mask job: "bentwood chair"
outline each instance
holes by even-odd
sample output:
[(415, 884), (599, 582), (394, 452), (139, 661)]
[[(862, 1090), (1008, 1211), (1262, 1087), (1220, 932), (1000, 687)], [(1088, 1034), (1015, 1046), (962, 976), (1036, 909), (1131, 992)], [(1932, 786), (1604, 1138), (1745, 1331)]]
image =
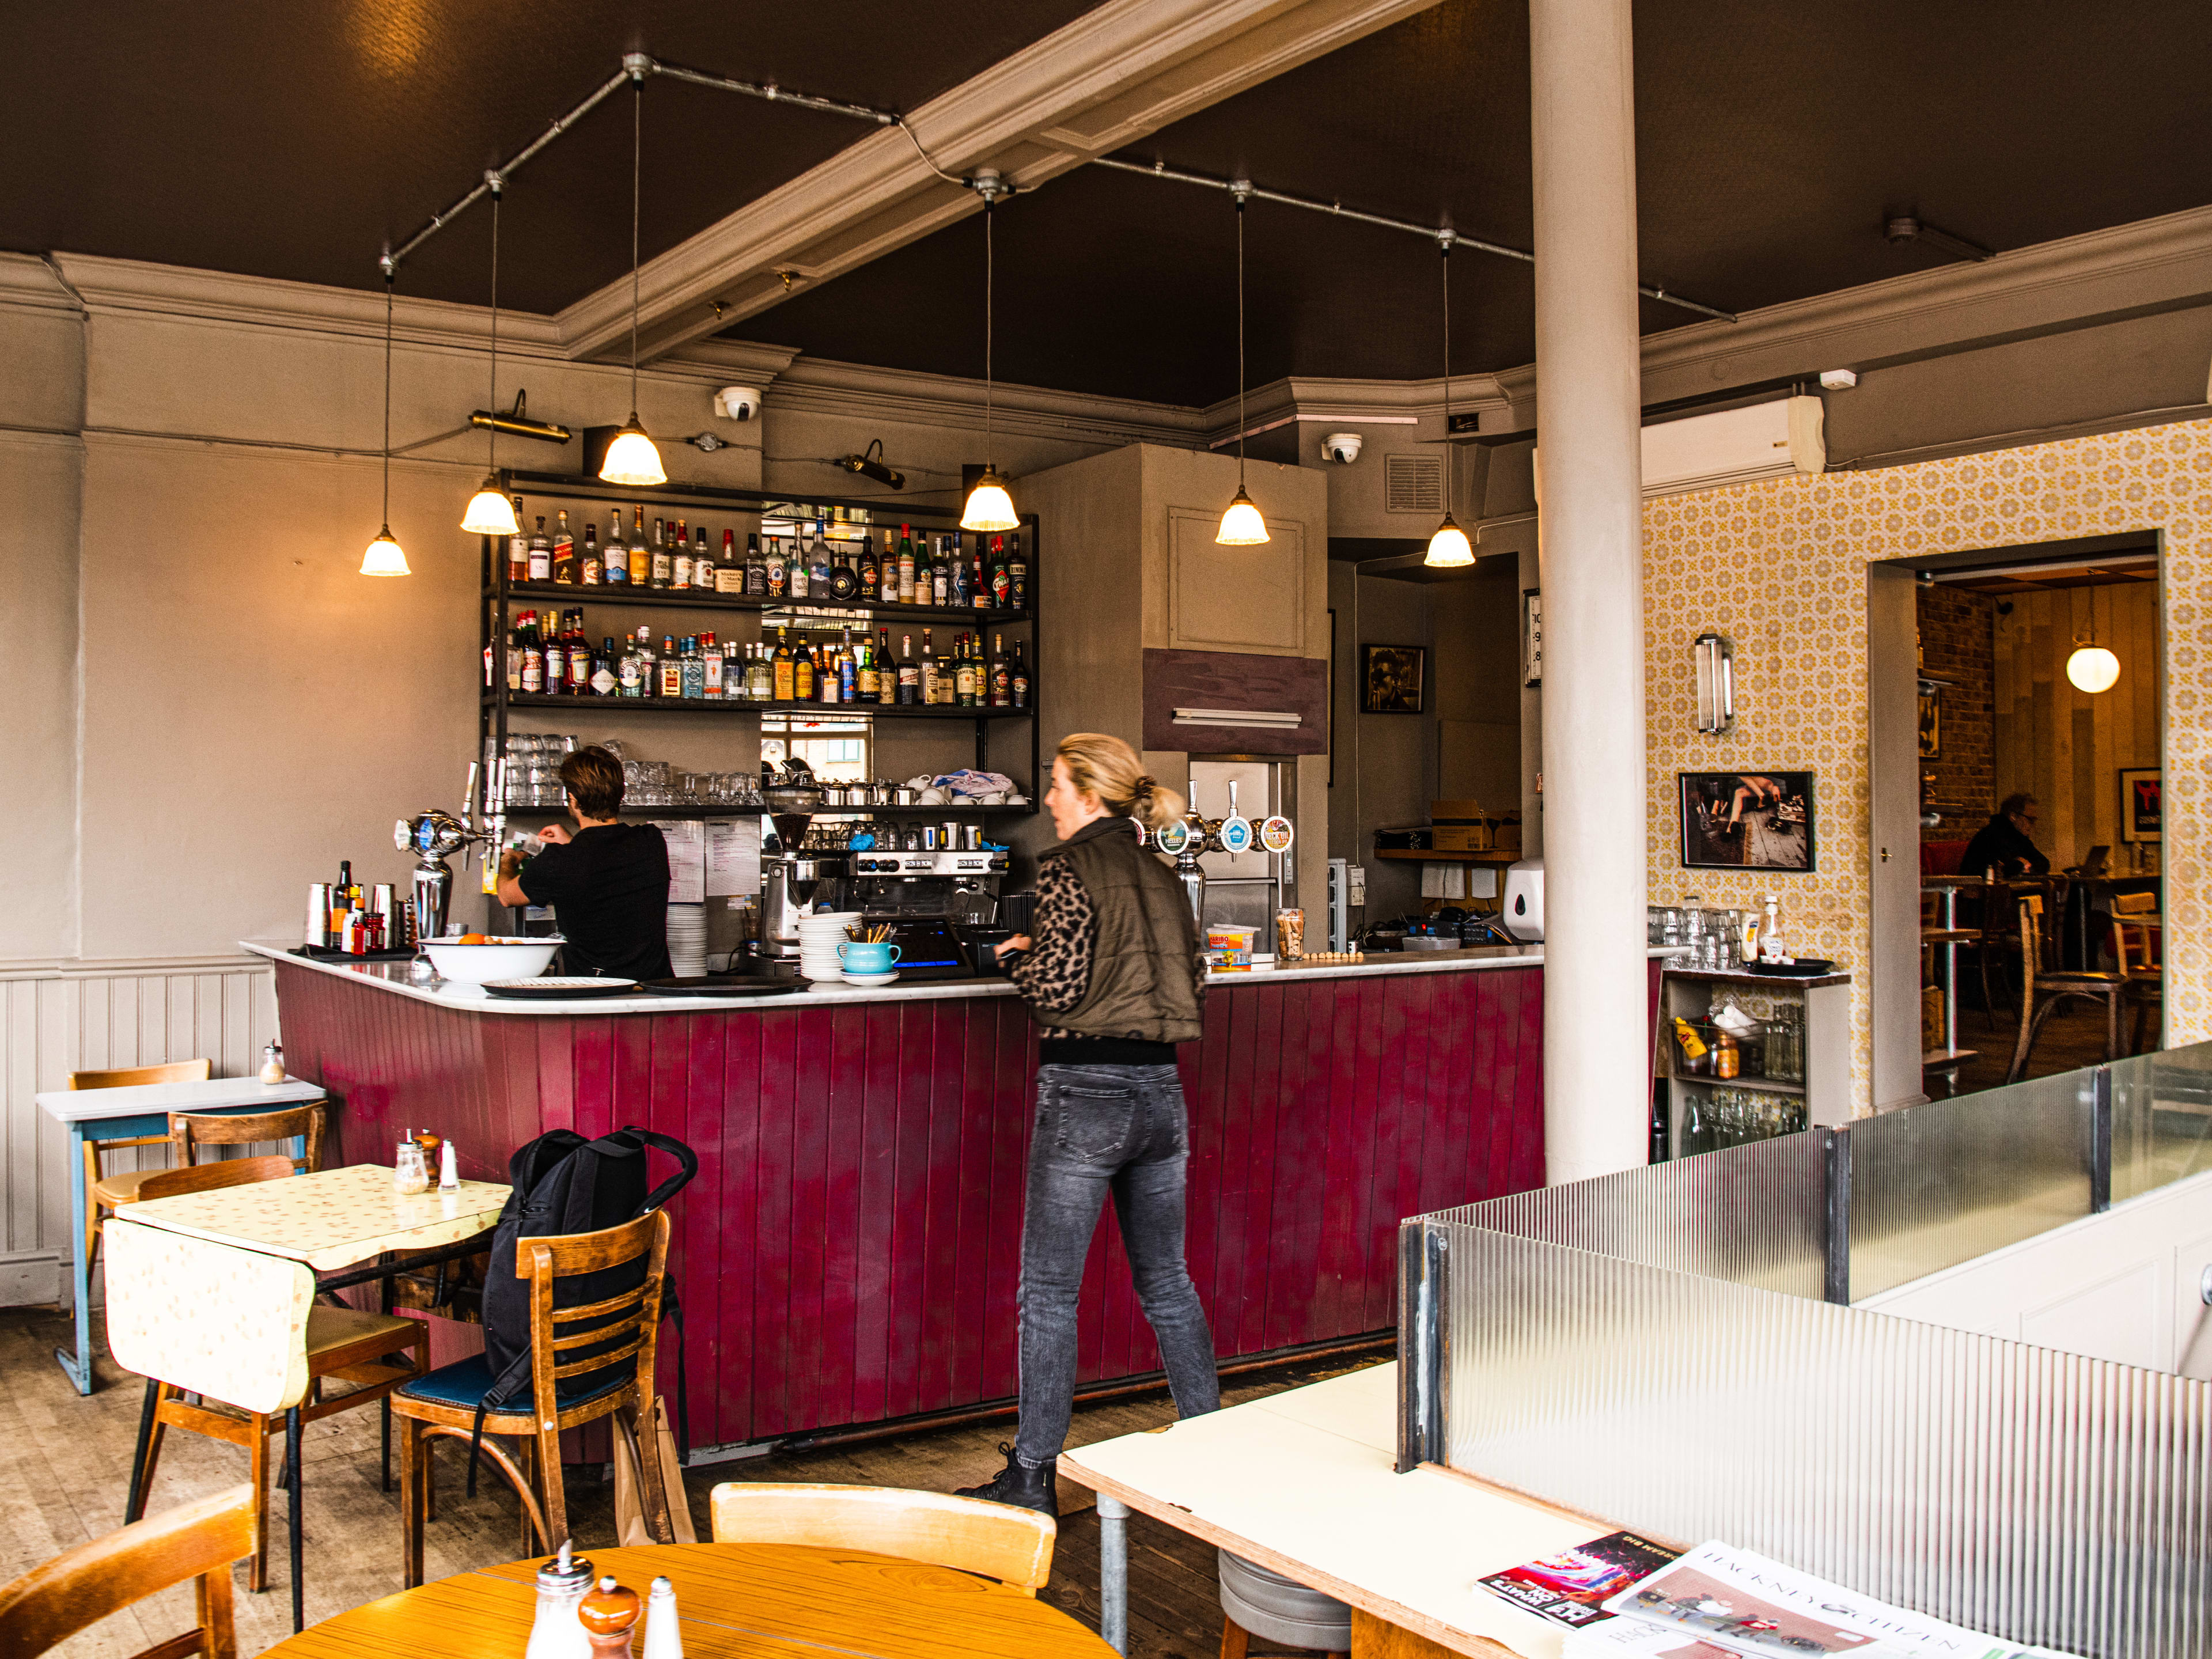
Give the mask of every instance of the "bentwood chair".
[(990, 1577), (1034, 1596), (1048, 1580), (1056, 1536), (1056, 1521), (1036, 1510), (974, 1498), (907, 1489), (839, 1485), (738, 1481), (718, 1484), (709, 1494), (712, 1536), (715, 1543), (778, 1543), (863, 1550)]
[(2070, 1000), (2103, 1003), (2106, 1022), (2106, 1060), (2119, 1058), (2119, 1013), (2128, 992), (2128, 981), (2123, 974), (2058, 969), (2051, 964), (2051, 947), (2044, 934), (2045, 901), (2040, 892), (2021, 895), (2018, 908), (2022, 967), (2021, 1012), (2014, 1052), (2007, 1079), (2008, 1085), (2020, 1080), (2026, 1070), (2035, 1039), (2051, 1013)]
[(294, 1173), (307, 1173), (320, 1170), (328, 1103), (317, 1101), (295, 1108), (252, 1115), (173, 1113), (169, 1116), (172, 1136), (179, 1148), (179, 1164), (189, 1165), (200, 1162), (197, 1153), (202, 1146), (235, 1146), (293, 1140), (302, 1142), (302, 1155), (291, 1158)]
[[(83, 1260), (89, 1265), (96, 1251), (99, 1219), (103, 1210), (135, 1200), (138, 1183), (153, 1171), (118, 1171), (112, 1176), (102, 1174), (101, 1158), (106, 1152), (168, 1143), (169, 1135), (84, 1140), (86, 1209), (81, 1222), (83, 1232)], [(212, 1061), (207, 1059), (198, 1059), (133, 1068), (74, 1072), (69, 1077), (70, 1090), (86, 1090), (207, 1080), (212, 1077)]]
[(191, 1631), (143, 1651), (137, 1659), (236, 1658), (231, 1565), (247, 1553), (251, 1538), (250, 1491), (241, 1486), (125, 1527), (119, 1531), (76, 1547), (0, 1588), (0, 1659), (33, 1659), (104, 1618), (149, 1596), (191, 1579), (196, 1582), (196, 1624)]
[(2110, 939), (2117, 969), (2127, 982), (2127, 1001), (2136, 1011), (2130, 1036), (2130, 1053), (2143, 1053), (2151, 1010), (2163, 1011), (2163, 972), (2160, 927), (2155, 910), (2159, 896), (2148, 892), (2115, 895), (2111, 903)]
[[(524, 1238), (518, 1242), (516, 1270), (531, 1289), (531, 1366), (529, 1394), (483, 1413), (478, 1452), (503, 1474), (522, 1502), (526, 1551), (532, 1531), (548, 1551), (569, 1538), (559, 1441), (562, 1431), (611, 1415), (638, 1472), (647, 1528), (659, 1543), (674, 1541), (657, 1457), (645, 1458), (638, 1425), (649, 1420), (654, 1390), (654, 1356), (671, 1224), (665, 1212), (656, 1210), (622, 1225), (592, 1233)], [(402, 1516), (404, 1585), (413, 1589), (422, 1583), (423, 1542), (432, 1475), (430, 1455), (436, 1437), (475, 1441), (480, 1409), (495, 1378), (480, 1353), (410, 1382), (392, 1395), (392, 1410), (401, 1422)], [(595, 1301), (565, 1306), (557, 1292), (560, 1281), (633, 1264), (641, 1263), (634, 1286)], [(510, 1437), (519, 1443), (512, 1455), (495, 1437)]]
[[(299, 1412), (302, 1425), (351, 1408), (385, 1400), (403, 1383), (428, 1372), (428, 1327), (422, 1322), (318, 1304), (310, 1309), (305, 1337), (309, 1385)], [(241, 1447), (247, 1452), (252, 1496), (250, 1590), (267, 1589), (269, 1440), (285, 1427), (283, 1414), (249, 1411), (203, 1395), (189, 1397), (174, 1385), (149, 1377), (151, 1413), (131, 1486), (127, 1517), (134, 1518), (145, 1510), (166, 1430), (173, 1426)], [(295, 1161), (276, 1155), (153, 1172), (140, 1188), (139, 1201), (291, 1177)], [(353, 1385), (344, 1393), (326, 1396), (324, 1386), (333, 1381)]]

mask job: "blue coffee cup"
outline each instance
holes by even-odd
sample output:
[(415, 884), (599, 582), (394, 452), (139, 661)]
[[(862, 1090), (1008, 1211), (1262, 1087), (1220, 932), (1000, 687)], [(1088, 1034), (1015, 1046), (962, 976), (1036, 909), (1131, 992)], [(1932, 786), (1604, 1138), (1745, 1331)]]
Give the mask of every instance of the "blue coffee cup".
[(901, 953), (898, 945), (887, 942), (845, 941), (839, 944), (837, 952), (841, 963), (848, 973), (865, 975), (882, 974), (891, 971)]

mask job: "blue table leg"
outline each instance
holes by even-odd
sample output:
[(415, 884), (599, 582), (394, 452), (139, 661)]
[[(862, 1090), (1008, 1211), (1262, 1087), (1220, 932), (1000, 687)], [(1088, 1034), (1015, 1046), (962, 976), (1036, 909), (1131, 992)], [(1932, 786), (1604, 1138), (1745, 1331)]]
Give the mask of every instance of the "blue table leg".
[(83, 1248), (83, 1220), (89, 1199), (85, 1182), (84, 1164), (85, 1126), (81, 1123), (70, 1125), (70, 1216), (73, 1232), (75, 1354), (63, 1349), (55, 1350), (55, 1356), (81, 1395), (89, 1395), (93, 1389), (89, 1306), (89, 1261)]

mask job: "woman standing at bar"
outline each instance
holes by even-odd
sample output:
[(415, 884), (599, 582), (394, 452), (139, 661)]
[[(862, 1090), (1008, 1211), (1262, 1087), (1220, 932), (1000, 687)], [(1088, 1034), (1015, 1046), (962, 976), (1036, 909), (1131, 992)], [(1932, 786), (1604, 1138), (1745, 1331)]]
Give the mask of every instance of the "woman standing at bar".
[(1041, 858), (1034, 933), (999, 946), (1012, 976), (1041, 1026), (1036, 1109), (1030, 1155), (1019, 1291), (1019, 1425), (1001, 1474), (962, 1494), (1057, 1513), (1054, 1467), (1069, 1427), (1077, 1364), (1077, 1306), (1084, 1264), (1104, 1198), (1111, 1192), (1139, 1297), (1155, 1334), (1179, 1414), (1187, 1418), (1219, 1408), (1212, 1338), (1183, 1256), (1188, 1127), (1174, 1045), (1200, 1038), (1204, 969), (1187, 896), (1165, 865), (1139, 844), (1137, 822), (1156, 829), (1183, 816), (1183, 798), (1146, 776), (1129, 744), (1107, 734), (1073, 733), (1059, 744), (1045, 801), (1061, 842)]

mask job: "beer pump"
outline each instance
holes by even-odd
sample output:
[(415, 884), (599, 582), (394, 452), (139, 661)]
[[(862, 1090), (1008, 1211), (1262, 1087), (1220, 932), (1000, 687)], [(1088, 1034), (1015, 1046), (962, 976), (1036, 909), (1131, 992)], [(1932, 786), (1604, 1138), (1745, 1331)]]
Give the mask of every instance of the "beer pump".
[(417, 941), (441, 937), (447, 924), (454, 875), (446, 860), (475, 844), (489, 864), (505, 832), (506, 762), (503, 757), (491, 764), (492, 781), (483, 808), (485, 829), (475, 827), (480, 764), (471, 762), (461, 812), (456, 814), (440, 808), (425, 809), (395, 823), (395, 848), (419, 854), (411, 878), (410, 908)]

